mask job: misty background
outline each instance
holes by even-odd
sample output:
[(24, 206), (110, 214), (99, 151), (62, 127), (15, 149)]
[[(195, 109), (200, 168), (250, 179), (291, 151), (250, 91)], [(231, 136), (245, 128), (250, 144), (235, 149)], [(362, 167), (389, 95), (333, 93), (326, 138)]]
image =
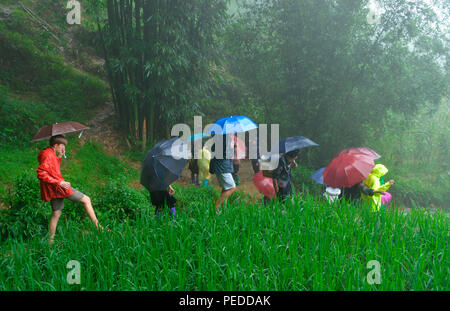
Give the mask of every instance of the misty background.
[[(369, 1), (297, 0), (232, 1), (220, 0), (163, 1), (159, 0), (82, 0), (82, 24), (74, 26), (67, 25), (65, 1), (22, 2), (48, 18), (54, 31), (31, 30), (23, 22), (26, 18), (15, 1), (1, 0), (2, 10), (0, 28), (0, 82), (4, 95), (0, 119), (3, 144), (30, 137), (37, 128), (50, 119), (72, 118), (74, 104), (81, 119), (109, 99), (113, 104), (117, 127), (131, 148), (146, 151), (157, 141), (170, 136), (170, 128), (177, 123), (193, 124), (193, 116), (203, 115), (205, 124), (228, 115), (246, 115), (257, 123), (280, 123), (280, 138), (297, 135), (306, 136), (321, 146), (301, 151), (299, 163), (311, 172), (325, 165), (343, 148), (369, 146), (383, 157), (377, 161), (389, 168), (388, 178), (397, 180), (392, 195), (405, 204), (448, 207), (449, 183), (449, 80), (448, 71), (449, 41), (449, 1), (373, 0)], [(18, 111), (17, 105), (7, 103), (12, 98), (34, 98), (35, 105), (27, 120), (31, 122), (19, 136), (13, 129), (24, 120), (10, 117)], [(90, 64), (93, 59), (99, 67), (85, 65), (83, 70), (93, 76), (87, 79), (67, 78), (72, 74), (62, 67), (68, 63)], [(58, 48), (62, 44), (65, 50), (59, 62), (49, 55), (60, 55)], [(54, 39), (51, 33), (55, 34), (63, 43)], [(69, 33), (73, 41), (64, 39)], [(44, 111), (47, 119), (38, 116)], [(72, 107), (64, 107), (69, 100)], [(306, 174), (300, 182), (307, 182)]]

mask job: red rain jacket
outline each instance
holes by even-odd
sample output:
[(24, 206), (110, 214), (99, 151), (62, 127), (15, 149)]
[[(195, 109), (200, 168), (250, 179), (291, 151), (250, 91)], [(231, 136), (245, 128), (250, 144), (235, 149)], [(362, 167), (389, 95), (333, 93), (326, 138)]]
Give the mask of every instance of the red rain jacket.
[(40, 152), (38, 156), (39, 166), (37, 169), (37, 176), (40, 181), (40, 185), (41, 199), (46, 202), (52, 199), (57, 198), (64, 198), (73, 195), (73, 191), (71, 187), (65, 189), (60, 186), (61, 181), (64, 181), (61, 174), (60, 169), (61, 158), (57, 157), (56, 153), (50, 146)]

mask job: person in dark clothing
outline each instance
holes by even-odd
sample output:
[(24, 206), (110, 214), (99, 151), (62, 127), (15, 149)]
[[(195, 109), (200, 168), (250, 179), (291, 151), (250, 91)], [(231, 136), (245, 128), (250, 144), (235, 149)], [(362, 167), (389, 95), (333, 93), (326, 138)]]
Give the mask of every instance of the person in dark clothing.
[(351, 187), (345, 188), (344, 187), (342, 193), (339, 195), (339, 199), (343, 197), (347, 200), (359, 200), (361, 197), (361, 193), (362, 193), (368, 196), (373, 196), (375, 192), (376, 193), (379, 193), (384, 194), (384, 192), (382, 191), (375, 191), (372, 189), (365, 186), (364, 181), (362, 181)]
[(191, 159), (190, 158), (188, 167), (191, 172), (192, 183), (196, 185), (199, 185), (198, 174), (199, 174), (199, 170), (198, 166), (197, 159)]
[(294, 169), (298, 166), (295, 161), (298, 157), (299, 150), (294, 150), (287, 153), (280, 158), (278, 166), (272, 173), (272, 177), (275, 191), (276, 191), (276, 195), (283, 203), (286, 199), (286, 197), (292, 193), (291, 177), (292, 177), (291, 173), (292, 169)]
[(257, 159), (252, 159), (251, 161), (252, 167), (254, 171), (254, 174), (256, 174), (260, 171), (259, 160)]
[[(249, 157), (251, 160), (252, 167), (254, 171), (254, 174), (257, 174), (260, 170), (260, 162), (259, 164), (260, 155), (258, 145), (258, 139), (252, 139), (249, 143), (249, 145), (247, 149), (248, 151)], [(256, 159), (251, 158), (250, 150), (256, 150)]]
[(156, 191), (150, 191), (151, 204), (155, 206), (155, 216), (160, 216), (163, 209), (165, 205), (168, 207), (174, 216), (176, 213), (176, 203), (177, 201), (173, 195), (174, 195), (175, 191), (171, 185), (169, 185), (168, 190)]

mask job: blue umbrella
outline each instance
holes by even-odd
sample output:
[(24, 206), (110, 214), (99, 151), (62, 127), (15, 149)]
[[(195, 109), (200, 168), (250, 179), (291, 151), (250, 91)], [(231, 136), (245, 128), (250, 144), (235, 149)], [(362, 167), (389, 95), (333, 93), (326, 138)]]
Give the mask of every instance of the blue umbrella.
[(325, 167), (324, 167), (314, 172), (314, 173), (311, 177), (316, 183), (324, 185), (323, 178), (323, 172), (325, 169)]
[[(187, 162), (187, 145), (178, 138), (173, 138), (171, 139), (162, 141), (157, 143), (147, 154), (145, 159), (142, 164), (140, 183), (148, 190), (151, 191), (165, 190), (170, 184), (179, 178)], [(173, 146), (178, 140), (180, 149), (174, 150)], [(183, 157), (178, 159), (181, 155)]]
[(200, 139), (206, 138), (210, 138), (211, 136), (210, 134), (202, 133), (198, 133), (191, 135), (186, 141), (186, 142), (190, 142)]
[[(245, 116), (231, 116), (229, 117), (221, 118), (214, 123), (222, 128), (222, 135), (249, 131), (258, 128), (258, 125), (249, 118)], [(207, 132), (210, 133), (215, 133), (214, 127)]]

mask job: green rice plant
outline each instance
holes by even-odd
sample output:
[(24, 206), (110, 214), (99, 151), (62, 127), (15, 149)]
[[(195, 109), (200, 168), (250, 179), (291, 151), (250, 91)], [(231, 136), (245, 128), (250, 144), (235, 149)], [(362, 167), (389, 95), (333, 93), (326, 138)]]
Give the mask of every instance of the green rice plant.
[[(404, 216), (400, 210), (390, 209), (375, 213), (366, 206), (344, 202), (326, 203), (321, 199), (307, 195), (293, 197), (293, 201), (282, 204), (276, 201), (266, 205), (243, 200), (227, 204), (220, 215), (214, 215), (214, 194), (195, 187), (179, 188), (175, 186), (177, 198), (184, 203), (173, 218), (166, 212), (160, 217), (155, 217), (151, 206), (143, 208), (132, 223), (117, 219), (111, 221), (109, 232), (97, 232), (93, 226), (83, 228), (71, 219), (59, 228), (54, 246), (49, 247), (44, 236), (36, 235), (27, 242), (11, 238), (1, 246), (0, 263), (4, 268), (0, 270), (0, 290), (259, 290), (448, 290), (449, 260), (449, 216), (441, 211), (431, 214), (419, 208)], [(81, 285), (71, 285), (66, 282), (67, 264), (71, 260), (79, 260), (81, 267)], [(367, 262), (377, 259), (381, 268), (381, 284), (367, 283)]]

